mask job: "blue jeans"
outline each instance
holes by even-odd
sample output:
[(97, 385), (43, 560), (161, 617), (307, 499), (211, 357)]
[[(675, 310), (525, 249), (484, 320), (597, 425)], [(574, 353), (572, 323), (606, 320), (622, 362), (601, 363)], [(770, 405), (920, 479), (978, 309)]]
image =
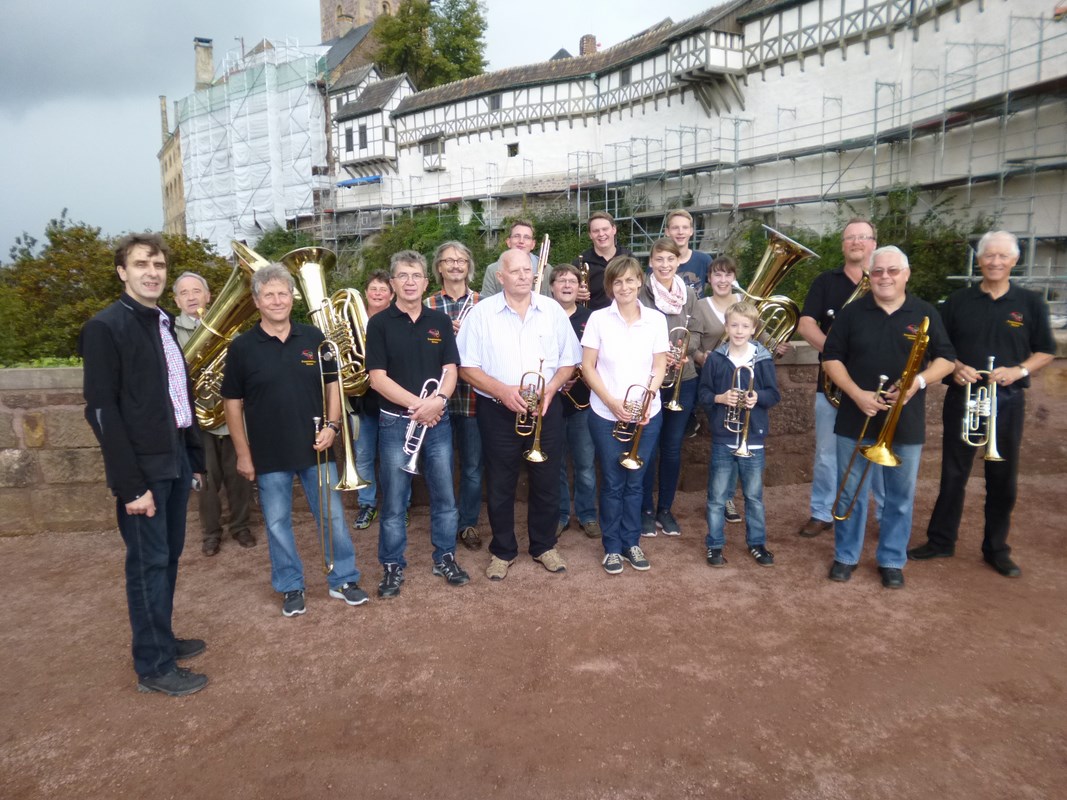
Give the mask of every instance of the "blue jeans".
[(452, 416), (450, 419), (453, 432), (453, 445), (458, 455), (460, 471), (458, 530), (477, 526), (482, 500), (482, 446), (476, 416)]
[(708, 532), (705, 543), (707, 548), (723, 548), (725, 544), (725, 503), (733, 497), (739, 475), (744, 499), (746, 534), (746, 544), (750, 547), (766, 544), (765, 508), (763, 502), (763, 476), (765, 461), (765, 448), (752, 449), (750, 458), (738, 458), (726, 444), (712, 443), (706, 506), (706, 517)]
[[(410, 493), (412, 476), (400, 467), (410, 458), (402, 453), (409, 419), (383, 412), (379, 420), (379, 454), (381, 470), (382, 507), (380, 512), (378, 557), (381, 564), (397, 563), (406, 568), (407, 563), (404, 557), (407, 541), (407, 526), (404, 518)], [(437, 425), (426, 430), (419, 457), (419, 469), (429, 490), (431, 515), (431, 536), (434, 563), (440, 563), (444, 555), (455, 551), (458, 517), (454, 499), (452, 473), (453, 460), (452, 433), (449, 416), (446, 412)]]
[[(693, 378), (682, 382), (678, 399), (682, 407), (682, 411), (670, 411), (663, 408), (661, 412), (663, 419), (658, 448), (658, 501), (654, 505), (653, 492), (657, 471), (655, 464), (649, 463), (644, 478), (642, 511), (670, 511), (676, 493), (681, 469), (681, 446), (684, 438), (686, 425), (696, 400), (698, 379)], [(673, 389), (661, 391), (661, 400), (665, 405), (673, 396)]]
[[(319, 470), (313, 465), (303, 469), (271, 472), (257, 475), (261, 508), (268, 537), (272, 586), (278, 593), (305, 589), (303, 566), (296, 547), (292, 523), (292, 493), (294, 476), (299, 479), (309, 506), (317, 523), (321, 524), (319, 493)], [(324, 466), (321, 472), (324, 481), (328, 481), (329, 489), (326, 493), (330, 517), (330, 531), (334, 566), (327, 576), (329, 588), (338, 588), (346, 583), (357, 584), (361, 573), (356, 568), (354, 547), (344, 519), (344, 510), (338, 493), (331, 488), (338, 480), (336, 465), (329, 461), (328, 469)]]
[(175, 666), (175, 641), (171, 626), (178, 562), (184, 546), (187, 507), (192, 475), (185, 453), (180, 458), (182, 464), (177, 479), (147, 483), (157, 509), (154, 516), (127, 514), (122, 500), (116, 500), (119, 530), (126, 545), (125, 573), (128, 610), (132, 635), (132, 651), (135, 670), (140, 678), (155, 677), (169, 673)]
[(570, 455), (574, 471), (574, 506), (577, 519), (583, 524), (598, 519), (594, 499), (596, 492), (596, 474), (593, 441), (590, 434), (588, 418), (596, 415), (591, 410), (586, 409), (563, 418), (563, 457), (561, 461), (560, 504), (560, 524), (569, 523), (571, 498), (567, 467), (567, 456)]
[[(911, 534), (913, 501), (922, 448), (922, 444), (894, 444), (893, 450), (901, 460), (900, 466), (879, 468), (874, 464), (859, 490), (855, 505), (848, 520), (835, 522), (835, 560), (852, 566), (859, 562), (863, 544), (867, 518), (868, 494), (867, 488), (873, 474), (880, 470), (884, 485), (885, 496), (883, 502), (876, 559), (880, 567), (903, 568), (907, 560), (906, 550)], [(856, 495), (859, 477), (868, 462), (861, 454), (857, 454), (837, 508), (837, 513), (843, 513)], [(840, 435), (837, 438), (837, 462), (839, 466), (839, 483), (845, 477), (844, 473), (857, 441)], [(874, 441), (865, 439), (865, 445)]]
[(641, 488), (645, 473), (650, 470), (650, 463), (660, 436), (665, 412), (661, 411), (643, 429), (637, 453), (644, 463), (640, 470), (628, 470), (618, 463), (619, 457), (631, 449), (632, 443), (620, 443), (611, 434), (616, 421), (605, 419), (594, 413), (589, 413), (588, 426), (601, 469), (599, 512), (604, 553), (619, 553), (639, 543), (641, 530)]
[[(832, 508), (839, 486), (837, 463), (837, 438), (834, 432), (837, 414), (837, 410), (826, 398), (821, 390), (816, 394), (815, 407), (815, 457), (810, 505), (811, 517), (826, 522), (832, 522)], [(881, 466), (872, 464), (869, 482), (871, 491), (874, 495), (876, 518), (881, 521), (885, 492)]]
[(356, 465), (359, 476), (370, 484), (357, 491), (358, 502), (360, 506), (377, 506), (375, 466), (377, 454), (378, 430), (378, 415), (362, 414), (358, 415), (360, 430), (355, 443)]

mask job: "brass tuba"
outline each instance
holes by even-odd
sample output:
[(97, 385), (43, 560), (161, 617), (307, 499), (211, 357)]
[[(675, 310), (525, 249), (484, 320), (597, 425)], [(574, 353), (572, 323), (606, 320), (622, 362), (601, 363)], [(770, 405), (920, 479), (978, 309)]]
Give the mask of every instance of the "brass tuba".
[(194, 409), (200, 427), (205, 430), (216, 429), (225, 423), (223, 401), (220, 392), (228, 346), (244, 324), (255, 312), (255, 305), (251, 294), (250, 281), (253, 272), (271, 263), (240, 242), (234, 241), (230, 243), (238, 262), (209, 310), (205, 313), (201, 310), (200, 323), (186, 344), (183, 353), (193, 385)]

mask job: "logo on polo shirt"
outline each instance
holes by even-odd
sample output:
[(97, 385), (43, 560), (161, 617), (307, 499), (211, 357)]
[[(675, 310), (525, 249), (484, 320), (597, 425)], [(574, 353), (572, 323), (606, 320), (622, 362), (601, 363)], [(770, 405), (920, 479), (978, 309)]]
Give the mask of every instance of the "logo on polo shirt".
[(1010, 312), (1006, 321), (1007, 325), (1014, 328), (1022, 327), (1024, 323), (1024, 318), (1022, 312), (1017, 311)]
[(906, 327), (906, 336), (914, 337), (918, 333), (919, 325), (913, 323)]
[(427, 333), (428, 333), (428, 337), (427, 341), (433, 344), (437, 344), (441, 343), (441, 334), (439, 329), (434, 328), (430, 328)]
[(304, 365), (315, 366), (317, 362), (315, 355), (310, 349), (304, 349), (301, 354), (301, 360)]

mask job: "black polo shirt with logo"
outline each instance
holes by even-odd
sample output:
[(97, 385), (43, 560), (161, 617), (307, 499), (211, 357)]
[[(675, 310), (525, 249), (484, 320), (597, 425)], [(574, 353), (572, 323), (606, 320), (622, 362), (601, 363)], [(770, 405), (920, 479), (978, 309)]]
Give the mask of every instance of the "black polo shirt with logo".
[[(604, 281), (606, 268), (609, 260), (599, 255), (594, 248), (590, 247), (571, 263), (580, 270), (583, 262), (589, 266), (588, 285), (590, 293), (588, 308), (592, 311), (608, 307), (611, 303), (604, 292)], [(633, 255), (631, 251), (625, 248), (617, 246), (614, 257)]]
[[(441, 380), (443, 366), (447, 364), (459, 365), (459, 355), (450, 317), (445, 313), (419, 304), (420, 315), (413, 321), (408, 313), (398, 308), (395, 302), (369, 320), (367, 331), (367, 371), (384, 370), (390, 379), (417, 396), (421, 394), (422, 388), (427, 379)], [(380, 402), (382, 411), (404, 415), (408, 409), (393, 403), (382, 396)]]
[[(881, 374), (888, 376), (886, 388), (900, 379), (908, 360), (914, 341), (906, 336), (916, 333), (924, 317), (929, 317), (929, 341), (920, 370), (931, 361), (939, 357), (953, 361), (956, 355), (940, 317), (930, 304), (909, 294), (900, 308), (889, 315), (878, 306), (873, 295), (868, 294), (841, 309), (828, 335), (823, 359), (841, 361), (854, 382), (862, 389), (872, 391), (876, 388)], [(922, 444), (925, 439), (925, 390), (919, 390), (903, 408), (893, 440), (902, 444)], [(835, 426), (835, 434), (857, 439), (867, 417), (846, 394), (842, 399)], [(877, 435), (888, 412), (881, 412), (871, 419), (866, 436)]]
[[(237, 337), (229, 346), (221, 392), (224, 399), (242, 399), (246, 427), (255, 470), (259, 474), (306, 469), (316, 464), (314, 418), (324, 416), (323, 399), (319, 367), (318, 348), (324, 337), (317, 328), (292, 322), (290, 336), (284, 341), (266, 333), (258, 322), (253, 328)], [(336, 370), (327, 368), (325, 378), (327, 383), (336, 381)]]
[[(586, 326), (592, 311), (588, 307), (577, 305), (574, 312), (569, 317), (569, 321), (580, 343)], [(577, 381), (568, 393), (579, 403), (588, 406), (590, 399), (590, 390), (584, 381)], [(567, 417), (577, 413), (579, 409), (568, 399), (563, 397), (563, 415)]]
[[(810, 286), (801, 311), (801, 316), (806, 316), (815, 320), (824, 336), (828, 334), (837, 315), (848, 299), (855, 291), (857, 284), (853, 283), (845, 272), (845, 268), (843, 266), (817, 274)], [(816, 390), (821, 393), (823, 385), (823, 375), (821, 365), (823, 354), (819, 354), (820, 365)]]

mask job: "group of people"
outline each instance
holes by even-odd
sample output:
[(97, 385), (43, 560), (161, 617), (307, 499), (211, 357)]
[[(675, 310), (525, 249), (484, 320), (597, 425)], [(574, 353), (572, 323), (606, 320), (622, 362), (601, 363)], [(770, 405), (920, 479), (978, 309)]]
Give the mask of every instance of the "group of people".
[[(780, 399), (772, 351), (761, 341), (759, 308), (734, 293), (737, 266), (730, 258), (691, 251), (692, 217), (676, 210), (650, 252), (648, 269), (617, 244), (614, 219), (600, 211), (588, 220), (591, 248), (537, 280), (534, 226), (522, 219), (510, 227), (505, 252), (487, 269), (480, 293), (469, 284), (477, 266), (462, 242), (444, 242), (429, 262), (415, 250), (400, 251), (368, 281), (365, 364), (370, 390), (357, 401), (356, 469), (362, 481), (355, 528), (378, 522), (379, 598), (396, 597), (403, 587), (412, 472), (421, 472), (429, 492), (432, 574), (457, 587), (471, 579), (457, 559), (457, 544), (477, 552), (483, 482), (490, 533), (487, 579), (504, 581), (521, 545), (515, 519), (517, 483), (525, 463), (528, 489), (525, 548), (552, 575), (568, 570), (557, 541), (572, 523), (603, 545), (602, 568), (610, 575), (651, 568), (640, 539), (683, 532), (671, 510), (681, 475), (682, 440), (695, 407), (703, 408), (711, 428), (705, 546), (708, 566), (725, 566), (725, 532), (738, 482), (744, 495), (745, 549), (759, 566), (772, 566), (762, 494), (769, 411)], [(221, 388), (227, 429), (200, 433), (180, 343), (195, 327), (211, 295), (201, 276), (185, 272), (172, 286), (181, 314), (176, 320), (158, 306), (167, 285), (165, 244), (157, 234), (124, 237), (115, 251), (115, 268), (125, 290), (119, 300), (85, 324), (81, 337), (87, 418), (100, 442), (127, 552), (125, 576), (139, 689), (183, 696), (203, 688), (208, 679), (178, 664), (204, 651), (203, 640), (176, 638), (170, 623), (190, 488), (199, 486), (204, 555), (215, 555), (223, 541), (219, 492), (226, 490), (231, 536), (245, 548), (257, 544), (247, 522), (253, 480), (257, 488), (271, 560), (271, 581), (287, 618), (305, 613), (305, 576), (292, 529), (292, 486), (298, 478), (322, 533), (328, 595), (354, 606), (368, 602), (338, 492), (334, 445), (346, 413), (344, 391), (320, 330), (292, 321), (294, 278), (283, 264), (263, 265), (250, 279), (259, 321), (230, 344)], [(974, 448), (959, 439), (966, 385), (986, 379), (980, 372), (993, 356), (998, 394), (997, 443), (1003, 462), (986, 462), (985, 560), (1004, 576), (1020, 575), (1006, 541), (1015, 492), (1025, 386), (1055, 355), (1045, 301), (1008, 281), (1020, 253), (1014, 235), (991, 231), (977, 246), (982, 282), (952, 294), (941, 313), (907, 292), (908, 257), (895, 246), (878, 248), (873, 224), (854, 218), (843, 229), (844, 265), (815, 279), (801, 313), (799, 332), (821, 354), (810, 518), (798, 532), (805, 537), (834, 529), (832, 580), (847, 581), (860, 558), (871, 492), (880, 524), (876, 558), (884, 587), (901, 588), (905, 561), (953, 555)], [(909, 551), (913, 497), (925, 428), (923, 395), (928, 384), (944, 379), (947, 384), (941, 488), (924, 544)], [(895, 406), (897, 467), (871, 466), (851, 453), (873, 440), (882, 418)], [(902, 375), (918, 335), (930, 340), (904, 398), (892, 380)], [(840, 393), (837, 407), (822, 392), (824, 373)], [(427, 295), (431, 268), (443, 288)], [(862, 279), (870, 282), (869, 294), (855, 292)]]

